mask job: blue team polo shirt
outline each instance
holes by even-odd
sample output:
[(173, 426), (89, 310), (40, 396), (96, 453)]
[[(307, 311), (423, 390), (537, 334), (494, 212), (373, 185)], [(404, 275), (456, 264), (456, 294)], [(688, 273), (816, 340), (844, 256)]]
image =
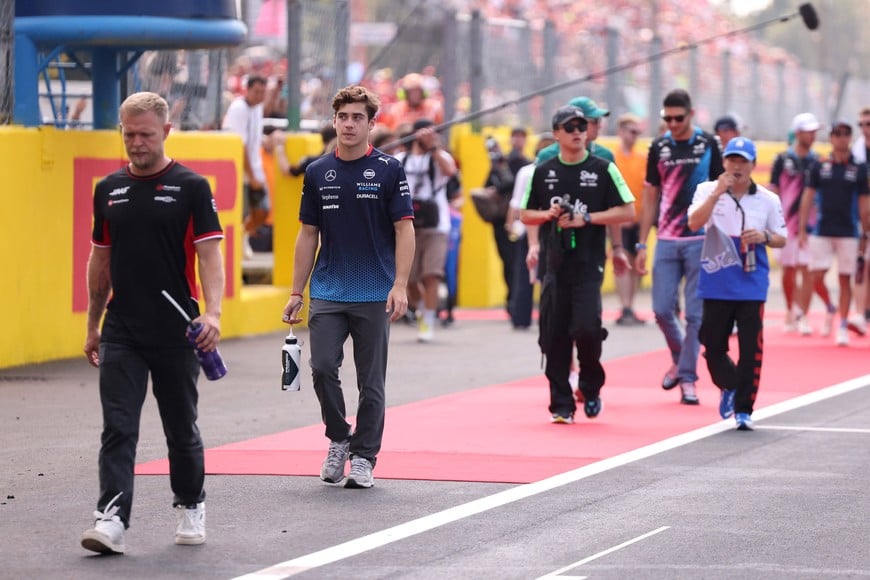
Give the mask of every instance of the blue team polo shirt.
[(855, 161), (851, 155), (847, 163), (836, 163), (831, 158), (815, 163), (810, 170), (807, 182), (807, 186), (815, 189), (815, 205), (818, 209), (817, 220), (811, 233), (817, 236), (828, 237), (846, 237), (857, 238), (859, 234), (859, 222), (858, 197), (869, 193), (866, 164)]
[(386, 300), (395, 280), (395, 256), (396, 240), (394, 223), (402, 219), (414, 219), (411, 197), (403, 167), (396, 159), (370, 146), (364, 157), (349, 161), (342, 160), (335, 154), (325, 155), (309, 165), (305, 172), (300, 210), (300, 222), (319, 228), (320, 245), (310, 281), (310, 297), (339, 302), (381, 302)]

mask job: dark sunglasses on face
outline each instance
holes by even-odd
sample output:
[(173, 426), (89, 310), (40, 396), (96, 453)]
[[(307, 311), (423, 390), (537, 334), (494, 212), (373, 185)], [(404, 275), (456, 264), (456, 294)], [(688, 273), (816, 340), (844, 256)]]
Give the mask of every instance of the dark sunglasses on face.
[(574, 123), (570, 124), (562, 125), (562, 130), (568, 133), (572, 133), (576, 131), (581, 132), (585, 132), (587, 129), (587, 124), (583, 123)]
[(662, 118), (665, 123), (672, 123), (670, 122), (682, 123), (686, 118), (686, 114), (682, 114), (678, 115), (673, 115), (675, 116), (667, 115), (663, 115)]

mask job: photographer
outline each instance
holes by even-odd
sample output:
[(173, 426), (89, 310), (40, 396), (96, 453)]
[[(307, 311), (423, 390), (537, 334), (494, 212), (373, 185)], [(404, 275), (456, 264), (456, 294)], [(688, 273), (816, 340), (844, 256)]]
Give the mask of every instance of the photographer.
[(509, 161), (508, 157), (504, 155), (497, 141), (491, 136), (486, 139), (486, 146), (489, 156), (491, 168), (484, 186), (488, 188), (493, 188), (503, 203), (504, 213), (492, 222), (495, 243), (502, 265), (502, 272), (504, 281), (507, 288), (506, 308), (511, 315), (510, 305), (514, 296), (513, 279), (513, 258), (516, 246), (516, 235), (508, 230), (510, 226), (507, 222), (507, 213), (510, 199), (512, 196), (516, 173)]
[(430, 342), (433, 338), (436, 315), (439, 298), (438, 291), (441, 280), (445, 278), (445, 266), (449, 233), (451, 225), (448, 205), (447, 184), (457, 172), (456, 164), (452, 156), (442, 148), (439, 134), (432, 129), (433, 122), (426, 119), (420, 119), (413, 124), (415, 138), (408, 152), (396, 155), (397, 159), (403, 164), (414, 207), (414, 221), (416, 248), (408, 289), (409, 304), (419, 308), (417, 317), (418, 327), (418, 342)]
[[(569, 382), (572, 348), (576, 345), (580, 367), (578, 398), (582, 395), (587, 418), (597, 417), (602, 408), (600, 392), (605, 380), (605, 373), (600, 361), (603, 341), (607, 334), (601, 323), (601, 288), (606, 257), (607, 227), (632, 221), (634, 217), (634, 198), (614, 163), (590, 154), (586, 148), (588, 122), (579, 108), (568, 106), (557, 110), (552, 120), (553, 133), (560, 147), (559, 156), (536, 166), (528, 194), (521, 205), (521, 219), (528, 227), (529, 250), (527, 260), (530, 267), (536, 267), (543, 246), (546, 256), (540, 303), (539, 344), (547, 359), (545, 373), (549, 382), (551, 423), (572, 423), (576, 406)], [(616, 246), (614, 259), (625, 260), (625, 250)]]

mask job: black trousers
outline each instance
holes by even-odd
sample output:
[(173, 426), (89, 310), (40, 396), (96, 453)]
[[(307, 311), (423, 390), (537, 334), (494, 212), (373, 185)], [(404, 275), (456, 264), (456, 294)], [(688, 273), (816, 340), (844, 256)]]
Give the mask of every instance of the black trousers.
[(99, 458), (100, 497), (97, 508), (101, 511), (120, 492), (124, 492), (115, 504), (119, 506), (118, 514), (129, 528), (134, 485), (134, 468), (140, 425), (141, 410), (147, 393), (149, 373), (167, 443), (170, 474), (170, 485), (174, 495), (173, 505), (189, 505), (204, 501), (204, 455), (202, 439), (196, 423), (198, 396), (196, 385), (200, 369), (200, 364), (192, 348), (168, 349), (140, 349), (121, 344), (104, 342), (100, 346), (100, 369), (99, 380), (103, 419), (103, 428)]
[[(737, 301), (704, 299), (702, 321), (699, 334), (700, 341), (705, 347), (704, 357), (713, 382), (719, 388), (725, 390), (736, 390), (734, 409), (735, 413), (752, 413), (759, 388), (763, 355), (763, 325), (764, 301)], [(739, 356), (736, 364), (729, 355), (729, 340), (735, 323), (737, 324)]]
[(503, 278), (508, 290), (505, 303), (508, 308), (511, 302), (513, 291), (513, 259), (516, 243), (511, 241), (508, 233), (505, 228), (505, 219), (500, 219), (492, 223), (496, 246), (502, 265), (502, 272)]
[[(385, 302), (361, 303), (344, 303), (312, 299), (309, 317), (309, 334), (314, 390), (320, 403), (326, 437), (333, 441), (342, 441), (350, 437), (350, 455), (367, 458), (374, 466), (382, 443), (385, 413), (385, 384), (390, 327), (389, 316), (385, 311)], [(344, 345), (348, 337), (352, 339), (359, 397), (355, 428), (352, 432), (346, 417), (346, 407), (339, 374), (344, 357)]]
[(527, 238), (524, 234), (515, 244), (513, 254), (511, 294), (509, 305), (509, 311), (513, 327), (530, 327), (532, 321), (533, 301), (533, 285), (529, 280), (529, 272), (526, 262), (526, 256), (528, 252), (528, 243)]
[(576, 344), (579, 367), (579, 388), (587, 400), (597, 398), (605, 381), (605, 372), (601, 362), (602, 344), (608, 333), (602, 326), (601, 275), (587, 276), (577, 273), (572, 276), (561, 275), (557, 277), (548, 274), (543, 282), (542, 295), (542, 308), (552, 308), (545, 318), (549, 321), (545, 325), (542, 318), (541, 332), (547, 333), (548, 345), (544, 353), (546, 357), (545, 374), (549, 382), (550, 394), (550, 412), (564, 415), (573, 414), (576, 409), (576, 405), (569, 382), (572, 352)]

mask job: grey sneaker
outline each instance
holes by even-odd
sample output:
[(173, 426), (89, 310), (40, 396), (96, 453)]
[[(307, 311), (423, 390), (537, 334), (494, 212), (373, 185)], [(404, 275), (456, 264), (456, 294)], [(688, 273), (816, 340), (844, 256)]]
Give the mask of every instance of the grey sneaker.
[(98, 510), (93, 513), (96, 519), (94, 527), (84, 532), (81, 538), (81, 544), (85, 549), (104, 554), (123, 554), (125, 550), (124, 540), (125, 526), (123, 522), (117, 514), (119, 507), (114, 504), (123, 492), (119, 492), (107, 505), (102, 512)]
[(175, 539), (175, 543), (179, 545), (196, 545), (203, 544), (206, 538), (205, 521), (205, 505), (203, 501), (189, 506), (180, 505), (175, 507), (178, 524)]
[(351, 459), (351, 468), (345, 486), (348, 488), (370, 488), (374, 485), (373, 474), (373, 467), (370, 461), (362, 457), (356, 456)]
[(345, 463), (348, 462), (350, 439), (338, 442), (334, 441), (330, 442), (327, 455), (322, 465), (320, 477), (324, 482), (331, 483), (338, 483), (344, 479)]
[(680, 385), (682, 393), (680, 403), (686, 405), (699, 405), (699, 400), (696, 393), (696, 386), (694, 382), (682, 382)]

